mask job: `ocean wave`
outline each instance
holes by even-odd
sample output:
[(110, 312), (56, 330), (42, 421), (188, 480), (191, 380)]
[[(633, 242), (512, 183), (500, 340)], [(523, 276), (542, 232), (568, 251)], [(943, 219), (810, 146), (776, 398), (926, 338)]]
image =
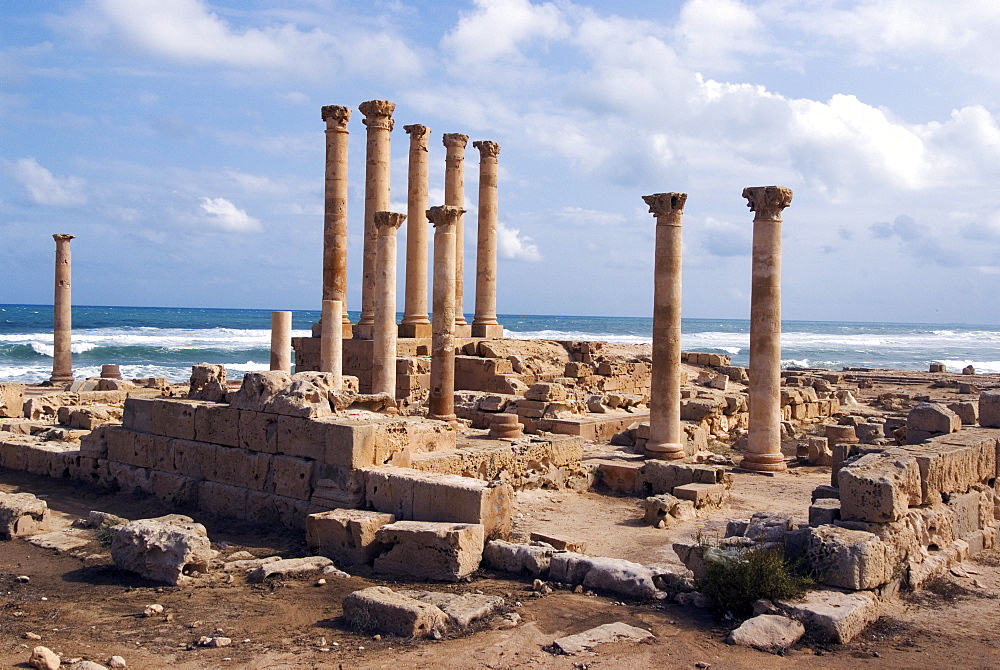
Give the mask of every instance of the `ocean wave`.
[[(236, 350), (254, 348), (269, 348), (271, 332), (263, 329), (247, 330), (225, 328), (203, 329), (179, 329), (139, 328), (135, 329), (82, 329), (74, 331), (74, 353), (105, 347), (142, 347), (172, 349), (221, 349)], [(0, 343), (31, 346), (38, 354), (52, 356), (53, 337), (51, 333), (0, 333)], [(292, 337), (307, 337), (311, 335), (310, 330), (292, 330)], [(89, 347), (77, 352), (77, 347)]]
[[(29, 343), (32, 350), (36, 353), (50, 358), (54, 356), (54, 345), (37, 341), (33, 341)], [(98, 346), (88, 342), (79, 342), (75, 343), (71, 343), (71, 352), (75, 354), (85, 353), (94, 349)]]
[(504, 329), (504, 337), (511, 339), (534, 340), (555, 340), (564, 341), (568, 340), (593, 341), (599, 341), (623, 344), (642, 344), (651, 343), (651, 336), (628, 335), (605, 333), (591, 333), (580, 331), (543, 330), (537, 331), (512, 331)]
[(977, 373), (1000, 373), (1000, 360), (990, 361), (978, 361), (967, 359), (942, 359), (934, 362), (943, 363), (949, 371), (956, 372), (963, 370), (967, 366), (972, 365)]

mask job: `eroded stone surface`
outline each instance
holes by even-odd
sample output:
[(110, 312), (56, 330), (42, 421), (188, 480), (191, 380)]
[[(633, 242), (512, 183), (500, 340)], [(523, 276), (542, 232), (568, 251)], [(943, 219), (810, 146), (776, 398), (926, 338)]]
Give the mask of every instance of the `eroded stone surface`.
[(725, 642), (731, 644), (744, 646), (771, 653), (777, 653), (782, 651), (798, 641), (805, 634), (805, 627), (798, 621), (780, 615), (762, 614), (745, 621), (730, 633)]
[(345, 597), (342, 602), (344, 619), (357, 629), (372, 632), (379, 632), (404, 637), (431, 637), (435, 631), (442, 632), (446, 629), (447, 616), (436, 606), (395, 592), (387, 587), (375, 586), (354, 592)]
[(116, 566), (136, 573), (148, 579), (175, 585), (188, 583), (191, 578), (185, 573), (190, 571), (207, 572), (216, 552), (211, 549), (206, 527), (178, 514), (165, 517), (132, 521), (121, 527), (113, 539), (110, 551)]

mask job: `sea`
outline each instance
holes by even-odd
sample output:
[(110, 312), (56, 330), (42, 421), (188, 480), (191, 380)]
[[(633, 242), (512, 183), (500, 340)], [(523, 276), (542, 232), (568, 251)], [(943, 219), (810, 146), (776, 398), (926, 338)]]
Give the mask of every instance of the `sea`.
[[(237, 309), (73, 306), (73, 371), (77, 378), (99, 375), (102, 364), (117, 363), (126, 378), (163, 377), (179, 382), (189, 378), (192, 365), (203, 362), (226, 365), (231, 379), (246, 371), (268, 369), (271, 313), (265, 310)], [(941, 362), (954, 372), (972, 364), (978, 372), (1000, 372), (1000, 326), (953, 324), (875, 323), (810, 321), (784, 321), (782, 327), (782, 362), (785, 367), (827, 368), (862, 367), (927, 370), (930, 362)], [(53, 346), (51, 305), (0, 305), (0, 381), (39, 383), (51, 377)], [(620, 343), (651, 343), (652, 318), (633, 317), (501, 315), (506, 337), (522, 339), (593, 340)], [(682, 325), (682, 350), (729, 354), (735, 366), (749, 364), (749, 321), (728, 319), (684, 319)], [(308, 336), (320, 312), (302, 310), (293, 312), (293, 336)]]

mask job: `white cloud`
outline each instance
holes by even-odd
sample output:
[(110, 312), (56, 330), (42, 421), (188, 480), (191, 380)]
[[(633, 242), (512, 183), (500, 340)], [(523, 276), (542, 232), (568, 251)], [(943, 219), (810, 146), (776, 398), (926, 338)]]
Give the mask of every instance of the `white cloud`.
[(509, 228), (502, 223), (498, 223), (497, 230), (498, 256), (505, 259), (518, 260), (537, 262), (543, 259), (537, 246), (530, 237), (523, 236), (518, 228)]
[(248, 215), (245, 211), (238, 208), (231, 202), (221, 197), (214, 198), (202, 197), (200, 207), (205, 215), (202, 219), (207, 224), (229, 232), (257, 232), (263, 230), (260, 221)]
[(526, 44), (536, 46), (538, 42), (564, 36), (568, 31), (560, 10), (554, 3), (534, 4), (527, 0), (474, 0), (475, 9), (462, 15), (456, 27), (441, 40), (442, 47), (453, 56), (459, 68), (475, 66), (502, 59), (522, 59), (521, 47)]
[(761, 51), (764, 47), (759, 35), (761, 24), (753, 10), (737, 0), (691, 0), (682, 7), (676, 31), (678, 45), (686, 62), (695, 70), (729, 71), (742, 69), (740, 57), (744, 54)]
[(87, 199), (83, 189), (84, 181), (75, 176), (57, 177), (37, 162), (35, 158), (30, 157), (11, 161), (4, 160), (3, 163), (9, 175), (26, 189), (29, 197), (36, 204), (49, 206), (70, 207), (82, 205)]

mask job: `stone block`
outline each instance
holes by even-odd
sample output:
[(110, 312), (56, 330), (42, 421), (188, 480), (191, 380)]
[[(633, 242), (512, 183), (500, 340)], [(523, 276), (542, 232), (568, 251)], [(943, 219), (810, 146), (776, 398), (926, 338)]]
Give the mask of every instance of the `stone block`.
[(589, 567), (582, 581), (584, 587), (640, 600), (647, 600), (653, 598), (657, 591), (653, 578), (654, 574), (652, 569), (643, 565), (622, 559), (599, 557), (593, 557), (588, 560)]
[(567, 396), (566, 388), (560, 384), (548, 383), (537, 383), (530, 386), (523, 396), (528, 400), (544, 402), (549, 402), (565, 400)]
[(908, 444), (918, 444), (935, 435), (949, 434), (960, 430), (962, 422), (958, 415), (942, 404), (925, 402), (921, 402), (911, 409), (907, 416), (906, 428)]
[(814, 502), (820, 499), (826, 498), (830, 498), (839, 500), (840, 495), (839, 488), (827, 485), (819, 485), (811, 492), (811, 501)]
[(154, 496), (166, 502), (179, 505), (198, 505), (199, 482), (179, 474), (164, 472), (153, 470), (150, 474), (150, 485)]
[(381, 527), (376, 533), (376, 540), (390, 549), (374, 560), (375, 573), (399, 577), (446, 581), (457, 581), (477, 570), (482, 559), (484, 544), (484, 528), (481, 524), (444, 523), (417, 521), (399, 521)]
[(643, 502), (644, 514), (644, 521), (650, 525), (656, 526), (662, 522), (664, 525), (668, 525), (676, 518), (673, 514), (681, 500), (669, 494), (659, 494), (661, 495), (647, 497)]
[(20, 383), (4, 382), (0, 384), (0, 417), (9, 418), (21, 418), (23, 415), (24, 393), (26, 386)]
[(978, 406), (979, 414), (979, 424), (984, 427), (1000, 428), (1000, 391), (995, 390), (993, 391), (984, 391), (980, 394)]
[(222, 365), (203, 363), (193, 366), (189, 384), (188, 399), (199, 400), (213, 402), (220, 402), (224, 400), (227, 394), (226, 368)]
[(263, 489), (267, 492), (295, 499), (309, 501), (312, 491), (312, 482), (314, 471), (314, 461), (286, 455), (275, 455), (272, 460), (269, 477)]
[[(82, 436), (80, 442), (80, 450), (81, 456), (92, 458), (107, 458), (107, 431), (120, 430), (121, 428), (117, 426), (99, 426), (87, 434)], [(2, 460), (0, 466), (3, 466)]]
[(921, 480), (922, 504), (930, 504), (941, 501), (943, 494), (965, 493), (974, 485), (986, 482), (996, 476), (998, 443), (993, 431), (980, 429), (967, 429), (959, 433), (936, 437), (921, 445), (909, 445), (893, 448), (890, 452), (912, 455), (918, 462)]
[(196, 407), (195, 414), (195, 430), (194, 439), (199, 441), (213, 443), (231, 447), (240, 447), (239, 430), (240, 411), (226, 405), (208, 404), (201, 404)]
[(798, 621), (783, 616), (767, 614), (761, 614), (745, 621), (730, 633), (726, 640), (728, 644), (743, 646), (770, 653), (780, 653), (803, 637), (806, 628)]
[(338, 565), (345, 566), (364, 564), (370, 564), (380, 553), (382, 546), (375, 540), (377, 529), (396, 521), (394, 515), (364, 510), (337, 509), (332, 511), (310, 514), (306, 519), (306, 542), (311, 551), (334, 560)]
[(207, 443), (188, 440), (175, 439), (172, 444), (174, 456), (174, 472), (196, 480), (216, 480), (216, 453), (221, 447)]
[(640, 483), (640, 471), (645, 463), (641, 461), (633, 462), (601, 462), (598, 470), (601, 483), (613, 491), (630, 494), (638, 492), (641, 488)]
[(394, 592), (387, 587), (373, 586), (350, 594), (342, 600), (343, 617), (354, 627), (367, 633), (376, 632), (403, 637), (430, 637), (436, 633), (440, 634), (446, 627), (446, 616), (442, 610), (436, 606)]
[(218, 446), (216, 453), (216, 481), (221, 483), (253, 490), (262, 491), (266, 486), (273, 456), (269, 454), (248, 451), (243, 449)]
[(805, 625), (808, 632), (819, 639), (844, 644), (851, 641), (869, 624), (875, 621), (879, 615), (879, 601), (873, 593), (866, 591), (847, 593), (838, 591), (816, 590), (808, 592), (802, 599), (794, 601), (779, 601), (778, 605), (790, 616), (799, 620)]
[(228, 517), (238, 519), (248, 519), (247, 512), (248, 506), (247, 502), (248, 490), (244, 487), (228, 485), (213, 481), (204, 481), (199, 484), (198, 497), (198, 505), (201, 510), (220, 517)]
[(190, 518), (177, 515), (172, 515), (158, 519), (143, 519), (127, 523), (116, 534), (111, 545), (110, 551), (116, 567), (136, 573), (145, 578), (173, 585), (186, 584), (192, 580), (187, 571), (194, 570), (207, 574), (211, 562), (217, 553), (211, 549), (205, 526), (191, 522)]
[(979, 420), (978, 406), (978, 402), (974, 401), (960, 401), (947, 404), (947, 407), (958, 415), (963, 425), (977, 425)]
[(833, 454), (829, 446), (829, 440), (825, 437), (811, 436), (807, 438), (807, 459), (809, 463), (813, 465), (826, 466), (832, 465)]
[(49, 517), (47, 503), (30, 493), (0, 493), (0, 539), (8, 540), (37, 533), (45, 529)]
[(831, 498), (820, 498), (811, 504), (808, 511), (809, 525), (814, 527), (831, 524), (840, 519), (840, 503), (839, 499)]
[(266, 411), (269, 404), (279, 393), (290, 386), (292, 382), (291, 376), (282, 371), (258, 371), (245, 374), (240, 388), (232, 397), (230, 403), (233, 408), (244, 410)]
[(838, 475), (841, 505), (841, 517), (845, 519), (876, 522), (896, 521), (904, 515), (910, 505), (920, 505), (922, 498), (920, 470), (916, 459), (905, 454), (883, 453), (870, 453), (840, 469)]
[(153, 407), (157, 399), (130, 397), (125, 400), (124, 405), (122, 422), (123, 427), (139, 432), (152, 432), (152, 417)]
[(834, 424), (828, 424), (825, 428), (825, 435), (831, 445), (838, 444), (857, 444), (859, 441), (855, 431), (854, 426)]
[(107, 458), (112, 461), (134, 465), (135, 456), (136, 432), (125, 428), (111, 429), (107, 430), (105, 434), (107, 442)]
[(362, 424), (331, 421), (325, 425), (325, 446), (322, 461), (330, 465), (352, 468), (356, 468), (377, 465), (376, 459), (379, 425), (375, 423), (368, 423)]
[(964, 539), (982, 527), (981, 510), (981, 496), (979, 491), (974, 490), (964, 494), (952, 495), (946, 504), (953, 515), (953, 534), (956, 539)]
[(682, 500), (689, 500), (693, 502), (696, 509), (718, 507), (722, 506), (726, 491), (725, 486), (721, 484), (692, 483), (674, 487), (673, 491), (673, 495)]
[(853, 590), (867, 590), (876, 588), (890, 581), (896, 569), (895, 555), (887, 545), (872, 533), (833, 526), (820, 526), (811, 529), (806, 558), (810, 567), (821, 583)]
[(752, 516), (743, 535), (757, 543), (783, 543), (785, 536), (792, 528), (792, 523), (789, 516), (781, 514), (765, 512), (756, 512)]
[(518, 544), (500, 540), (492, 540), (485, 545), (483, 557), (485, 564), (495, 570), (517, 574), (526, 573), (535, 577), (548, 575), (551, 558), (556, 551), (552, 546), (537, 542), (530, 544)]
[(157, 435), (136, 433), (136, 451), (145, 453), (145, 461), (149, 467), (162, 472), (174, 472), (175, 462), (173, 447), (174, 439)]
[(154, 400), (152, 407), (152, 418), (149, 432), (160, 435), (188, 440), (193, 440), (195, 436), (195, 424), (194, 417), (198, 404), (193, 401), (187, 401), (175, 399), (161, 399)]
[(252, 410), (240, 410), (239, 417), (239, 447), (252, 451), (273, 454), (278, 453), (277, 439), (278, 425), (278, 415)]
[(302, 417), (279, 415), (277, 426), (277, 452), (287, 455), (323, 461), (326, 455), (327, 437), (328, 424), (322, 421)]

